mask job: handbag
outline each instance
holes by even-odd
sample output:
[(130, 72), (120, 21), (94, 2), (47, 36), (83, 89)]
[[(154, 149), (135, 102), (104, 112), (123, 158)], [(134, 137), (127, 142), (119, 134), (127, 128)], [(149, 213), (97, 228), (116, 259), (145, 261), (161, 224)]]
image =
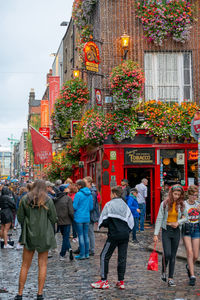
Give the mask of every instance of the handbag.
[(156, 251), (156, 242), (154, 245), (154, 249), (152, 253), (150, 255), (147, 267), (147, 270), (156, 271), (158, 271), (158, 253)]

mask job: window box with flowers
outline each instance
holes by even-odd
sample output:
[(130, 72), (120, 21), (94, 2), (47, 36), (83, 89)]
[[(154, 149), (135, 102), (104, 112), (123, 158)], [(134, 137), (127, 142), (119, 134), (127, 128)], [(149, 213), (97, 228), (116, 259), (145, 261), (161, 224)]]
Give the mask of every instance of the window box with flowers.
[(185, 0), (161, 0), (159, 1), (151, 0), (136, 1), (136, 13), (137, 17), (141, 20), (143, 27), (144, 31), (144, 35), (148, 40), (149, 42), (153, 42), (158, 45), (161, 46), (163, 42), (168, 36), (172, 36), (173, 39), (177, 42), (181, 42), (183, 43), (189, 39), (192, 24), (195, 20), (195, 7), (191, 3), (191, 1)]
[(183, 102), (180, 104), (177, 103), (171, 104), (164, 102), (152, 100), (153, 101), (144, 102), (143, 109), (145, 117), (145, 121), (142, 125), (142, 127), (148, 130), (148, 134), (154, 135), (152, 136), (157, 137), (162, 141), (165, 141), (171, 139), (171, 142), (175, 140), (181, 142), (186, 138), (189, 140), (191, 139), (191, 121), (195, 113), (199, 108), (196, 103), (188, 102)]

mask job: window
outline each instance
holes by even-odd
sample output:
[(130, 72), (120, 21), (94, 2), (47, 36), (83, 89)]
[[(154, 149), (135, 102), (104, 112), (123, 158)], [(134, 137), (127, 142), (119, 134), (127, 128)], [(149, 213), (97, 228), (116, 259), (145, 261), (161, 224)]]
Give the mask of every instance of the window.
[(4, 160), (4, 167), (5, 169), (9, 169), (10, 167), (10, 165), (11, 161), (9, 157), (5, 157)]
[(145, 100), (156, 100), (173, 102), (173, 101), (177, 102), (182, 101), (185, 99), (192, 100), (191, 63), (191, 53), (187, 52), (181, 53), (145, 53)]
[(161, 163), (162, 167), (162, 173), (161, 171), (162, 176), (161, 181), (166, 181), (170, 183), (170, 185), (177, 183), (179, 183), (183, 185), (185, 185), (185, 154), (183, 149), (177, 150), (169, 150), (165, 149), (167, 150), (160, 150)]

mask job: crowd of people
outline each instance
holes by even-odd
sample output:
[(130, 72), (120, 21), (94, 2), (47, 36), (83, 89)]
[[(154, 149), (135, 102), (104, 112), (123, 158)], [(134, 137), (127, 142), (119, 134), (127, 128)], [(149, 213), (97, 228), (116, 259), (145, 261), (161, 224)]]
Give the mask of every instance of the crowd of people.
[[(117, 266), (118, 280), (116, 285), (120, 290), (125, 288), (124, 280), (129, 239), (131, 233), (131, 242), (135, 244), (139, 243), (137, 239), (137, 231), (144, 232), (145, 212), (148, 180), (144, 178), (135, 188), (130, 188), (126, 179), (122, 179), (121, 186), (111, 187), (111, 199), (105, 205), (101, 212), (100, 205), (100, 195), (91, 177), (88, 176), (73, 183), (69, 177), (63, 184), (60, 179), (53, 183), (49, 181), (37, 180), (32, 183), (13, 185), (4, 184), (0, 185), (1, 248), (13, 250), (14, 246), (8, 237), (9, 229), (20, 228), (20, 236), (16, 248), (18, 250), (23, 249), (22, 263), (19, 278), (19, 288), (15, 300), (21, 300), (27, 276), (35, 251), (38, 251), (38, 286), (37, 299), (44, 300), (43, 293), (47, 270), (47, 262), (57, 248), (55, 236), (59, 231), (63, 239), (59, 255), (60, 261), (65, 260), (67, 252), (70, 261), (77, 260), (86, 260), (95, 254), (95, 243), (94, 224), (98, 222), (98, 228), (107, 227), (107, 239), (100, 255), (101, 280), (90, 284), (92, 288), (103, 289), (109, 288), (108, 278), (109, 261), (115, 249), (118, 248), (118, 261)], [(196, 281), (194, 266), (199, 256), (200, 236), (200, 205), (198, 201), (198, 187), (194, 185), (189, 186), (186, 199), (182, 185), (176, 184), (169, 188), (160, 206), (156, 222), (153, 240), (158, 243), (160, 229), (162, 229), (162, 239), (163, 251), (161, 279), (168, 283), (169, 287), (177, 286), (173, 279), (176, 255), (181, 235), (185, 246), (187, 257), (186, 271), (189, 278), (189, 285), (194, 286)], [(71, 242), (75, 242), (79, 245), (76, 250), (72, 251)], [(169, 273), (167, 277), (167, 267), (169, 267)]]

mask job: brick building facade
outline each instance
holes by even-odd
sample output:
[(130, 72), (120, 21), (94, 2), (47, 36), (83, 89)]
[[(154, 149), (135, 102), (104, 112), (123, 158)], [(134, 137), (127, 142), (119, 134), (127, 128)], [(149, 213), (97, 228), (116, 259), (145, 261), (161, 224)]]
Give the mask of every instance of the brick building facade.
[[(125, 33), (130, 36), (129, 50), (127, 54), (127, 58), (139, 63), (144, 70), (146, 79), (144, 96), (146, 100), (154, 99), (158, 100), (179, 101), (186, 99), (198, 102), (199, 100), (200, 88), (199, 84), (200, 80), (200, 36), (199, 32), (200, 24), (200, 14), (199, 10), (200, 6), (199, 1), (195, 0), (190, 0), (196, 7), (196, 20), (193, 24), (189, 40), (184, 43), (176, 42), (170, 37), (166, 38), (162, 46), (156, 46), (153, 42), (149, 42), (143, 37), (144, 33), (142, 24), (140, 20), (136, 15), (137, 11), (135, 5), (137, 1), (129, 0), (99, 0), (94, 8), (91, 20), (93, 27), (93, 37), (100, 50), (100, 58), (99, 73), (89, 72), (82, 72), (82, 78), (86, 79), (91, 92), (91, 102), (94, 103), (94, 90), (97, 88), (102, 90), (103, 98), (110, 93), (108, 77), (113, 67), (117, 66), (122, 62), (123, 52), (121, 45), (121, 36)], [(72, 77), (72, 69), (77, 67), (81, 69), (81, 65), (77, 51), (77, 44), (78, 34), (72, 20), (63, 40), (64, 44), (63, 64), (64, 66), (64, 82)]]

